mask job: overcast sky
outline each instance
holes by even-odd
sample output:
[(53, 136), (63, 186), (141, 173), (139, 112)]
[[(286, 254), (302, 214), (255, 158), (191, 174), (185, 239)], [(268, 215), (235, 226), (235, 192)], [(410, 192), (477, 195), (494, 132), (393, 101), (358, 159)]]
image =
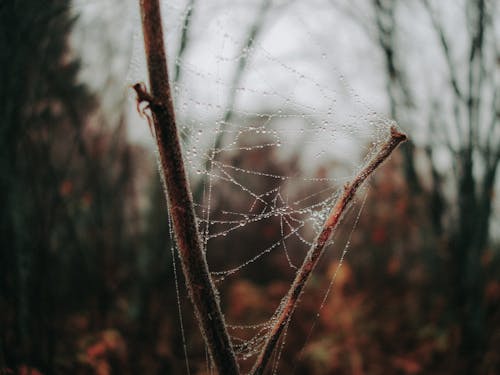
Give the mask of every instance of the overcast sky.
[[(307, 137), (306, 146), (301, 150), (305, 159), (318, 158), (317, 163), (331, 158), (355, 160), (365, 151), (356, 140), (380, 140), (380, 131), (389, 125), (388, 104), (383, 55), (378, 46), (370, 0), (274, 0), (262, 19), (261, 31), (254, 42), (254, 48), (248, 52), (248, 64), (236, 89), (235, 110), (240, 116), (252, 118), (261, 113), (273, 115), (272, 128), (280, 130), (281, 141), (293, 148), (301, 145)], [(203, 138), (208, 139), (227, 109), (232, 82), (244, 42), (259, 13), (263, 0), (196, 0), (190, 25), (188, 47), (181, 62), (182, 74), (178, 87), (174, 89), (176, 109), (179, 122), (193, 131), (204, 129)], [(127, 107), (130, 140), (152, 146), (149, 130), (137, 115), (130, 85), (138, 81), (147, 81), (137, 0), (73, 0), (75, 12), (80, 14), (72, 44), (82, 54), (84, 65), (81, 78), (102, 95), (108, 113), (119, 113), (121, 104)], [(407, 0), (397, 14), (399, 31), (397, 44), (404, 50), (400, 57), (411, 80), (410, 85), (417, 104), (406, 127), (415, 142), (422, 145), (431, 139), (439, 143), (439, 135), (428, 130), (429, 109), (433, 98), (438, 98), (443, 107), (443, 116), (451, 115), (451, 100), (447, 100), (448, 80), (445, 61), (429, 18), (418, 0)], [(458, 72), (465, 67), (460, 64), (467, 59), (467, 39), (463, 6), (464, 0), (439, 0), (435, 9), (450, 40), (453, 61)], [(188, 0), (162, 1), (169, 68), (172, 76)], [(438, 149), (435, 162), (439, 170), (450, 171), (452, 159), (445, 147)]]

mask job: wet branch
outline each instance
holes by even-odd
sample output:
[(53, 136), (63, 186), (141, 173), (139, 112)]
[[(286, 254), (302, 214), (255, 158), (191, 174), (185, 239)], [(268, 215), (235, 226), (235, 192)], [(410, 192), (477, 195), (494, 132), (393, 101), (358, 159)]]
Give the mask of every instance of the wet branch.
[(251, 372), (254, 375), (259, 375), (263, 373), (276, 346), (282, 332), (288, 323), (294, 310), (298, 304), (299, 298), (308, 279), (323, 252), (332, 233), (336, 228), (343, 214), (360, 186), (384, 160), (386, 160), (396, 147), (407, 139), (406, 135), (400, 132), (392, 126), (389, 140), (381, 147), (378, 153), (356, 176), (351, 183), (345, 185), (343, 193), (336, 202), (323, 226), (322, 230), (310, 249), (307, 254), (302, 265), (297, 273), (288, 293), (284, 303), (280, 306), (280, 310), (274, 324)]
[(194, 307), (196, 317), (212, 359), (219, 374), (239, 374), (238, 365), (219, 304), (216, 290), (210, 276), (199, 233), (185, 169), (175, 119), (167, 69), (159, 0), (140, 0), (142, 23), (151, 92), (147, 92), (142, 84), (136, 84), (134, 88), (137, 94), (138, 104), (146, 103), (151, 113), (151, 120), (159, 153), (162, 177), (166, 186), (168, 206), (170, 210), (176, 242), (179, 250), (183, 271), (190, 297)]

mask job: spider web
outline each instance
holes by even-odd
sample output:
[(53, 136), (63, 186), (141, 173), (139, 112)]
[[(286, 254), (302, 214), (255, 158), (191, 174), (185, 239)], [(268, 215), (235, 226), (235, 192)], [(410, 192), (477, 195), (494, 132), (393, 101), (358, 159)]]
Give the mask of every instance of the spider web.
[[(204, 247), (212, 275), (224, 301), (228, 284), (240, 277), (250, 278), (271, 258), (280, 258), (292, 277), (319, 232), (343, 185), (351, 179), (386, 138), (392, 122), (375, 110), (377, 99), (367, 103), (359, 93), (369, 72), (360, 72), (359, 54), (363, 49), (355, 46), (343, 26), (352, 34), (356, 32), (342, 23), (328, 1), (309, 2), (256, 0), (251, 2), (210, 1), (162, 1), (167, 52), (177, 119)], [(281, 310), (280, 303), (273, 314), (258, 321), (232, 322), (228, 325), (238, 359), (245, 361), (258, 353), (266, 339), (269, 329)], [(129, 15), (134, 27), (131, 59), (128, 69), (127, 82), (147, 81), (138, 11)], [(274, 356), (271, 371), (277, 372), (287, 333), (285, 328)], [(174, 265), (176, 287), (187, 370), (189, 365), (176, 270)], [(362, 198), (350, 220), (350, 234), (354, 233), (364, 202)], [(340, 245), (338, 272), (349, 248), (350, 237)], [(317, 317), (331, 291), (337, 272), (336, 271), (318, 309)], [(135, 123), (131, 133), (135, 137), (150, 137), (145, 126), (139, 134)], [(278, 233), (266, 236), (267, 227), (278, 228)], [(363, 37), (354, 35), (354, 40), (363, 45)], [(264, 241), (252, 241), (253, 237), (267, 237)], [(181, 41), (186, 38), (186, 49), (182, 52)]]
[[(225, 9), (223, 14), (212, 20), (211, 32), (217, 36), (208, 59), (177, 57), (185, 78), (175, 84), (174, 89), (188, 166), (194, 175), (195, 192), (202, 186), (203, 194), (195, 196), (204, 247), (208, 257), (221, 246), (221, 239), (231, 243), (242, 241), (241, 232), (251, 231), (261, 223), (279, 221), (280, 238), (235, 259), (222, 256), (227, 262), (221, 266), (212, 265), (212, 275), (221, 289), (228, 278), (239, 277), (247, 267), (258, 272), (259, 264), (275, 254), (282, 254), (291, 270), (295, 271), (319, 232), (338, 194), (338, 187), (349, 181), (362, 163), (362, 155), (370, 155), (387, 132), (389, 122), (364, 103), (336, 69), (329, 64), (324, 50), (304, 52), (306, 59), (287, 58), (273, 38), (279, 38), (278, 26), (257, 25), (265, 36), (253, 39), (250, 46), (237, 36), (238, 12)], [(282, 309), (283, 300), (272, 315), (263, 321), (240, 322), (228, 325), (238, 359), (245, 360), (255, 357), (266, 340), (269, 331)], [(258, 155), (284, 158), (299, 147), (300, 173), (276, 173), (258, 159)], [(290, 15), (266, 15), (279, 23), (279, 17), (288, 18), (283, 23), (296, 23), (302, 27), (296, 38), (306, 39), (299, 45), (318, 41), (300, 17), (300, 9), (289, 8)], [(327, 173), (323, 176), (306, 172), (328, 160), (338, 160), (344, 152), (348, 154), (344, 173)], [(286, 343), (289, 320), (273, 357), (272, 372), (277, 373), (282, 351)], [(337, 77), (344, 95), (331, 87), (335, 84), (327, 76)], [(348, 241), (340, 254), (339, 268), (348, 250)], [(332, 287), (330, 283), (319, 310), (323, 307)], [(232, 205), (224, 205), (223, 197), (231, 197)], [(321, 69), (313, 67), (312, 59), (320, 62)], [(243, 72), (236, 71), (243, 61), (246, 65)], [(191, 119), (193, 112), (201, 114), (196, 120)], [(308, 193), (303, 193), (293, 190), (298, 186)], [(254, 164), (243, 161), (257, 158)], [(212, 69), (207, 61), (216, 61)], [(358, 155), (351, 150), (358, 148)]]

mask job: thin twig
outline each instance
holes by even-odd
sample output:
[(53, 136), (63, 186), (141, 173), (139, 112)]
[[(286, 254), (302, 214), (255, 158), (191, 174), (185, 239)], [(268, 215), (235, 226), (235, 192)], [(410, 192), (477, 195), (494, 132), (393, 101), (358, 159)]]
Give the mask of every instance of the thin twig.
[(168, 76), (159, 2), (159, 0), (140, 0), (144, 39), (151, 92), (146, 92), (143, 85), (137, 83), (134, 87), (138, 97), (138, 104), (145, 102), (149, 107), (160, 158), (162, 176), (167, 192), (166, 196), (172, 219), (176, 242), (179, 250), (183, 271), (190, 297), (194, 307), (196, 317), (213, 361), (219, 374), (239, 374), (238, 366), (217, 297), (217, 293), (209, 274), (208, 266), (202, 248), (184, 165), (175, 118)]
[(308, 252), (301, 267), (297, 273), (288, 293), (285, 301), (280, 309), (278, 316), (275, 320), (264, 346), (259, 355), (251, 373), (254, 375), (259, 375), (263, 373), (267, 365), (282, 332), (298, 304), (299, 298), (308, 279), (323, 252), (332, 233), (336, 228), (346, 208), (353, 198), (357, 190), (360, 186), (383, 161), (387, 159), (394, 149), (402, 142), (406, 141), (406, 135), (400, 132), (392, 126), (389, 140), (383, 145), (378, 153), (357, 175), (350, 183), (345, 185), (343, 193), (336, 202), (319, 235)]
[(456, 69), (456, 65), (453, 61), (452, 54), (448, 40), (443, 27), (437, 16), (434, 13), (430, 5), (428, 0), (423, 0), (423, 4), (429, 15), (433, 27), (439, 39), (441, 47), (448, 69), (449, 79), (454, 95), (453, 108), (455, 120), (455, 126), (458, 140), (461, 140), (463, 135), (463, 128), (461, 118), (461, 104), (466, 104), (467, 100), (459, 83), (458, 75)]
[[(228, 102), (221, 123), (221, 127), (217, 133), (213, 146), (214, 150), (221, 148), (226, 128), (231, 121), (234, 115), (234, 109), (238, 90), (245, 73), (253, 46), (261, 33), (265, 23), (265, 17), (271, 5), (271, 0), (262, 0), (260, 7), (252, 25), (249, 30), (244, 43), (241, 48), (237, 67), (232, 78), (228, 96)], [(203, 197), (203, 190), (207, 182), (207, 177), (205, 174), (197, 183), (193, 190), (193, 195), (196, 201), (201, 201)], [(211, 162), (210, 158), (205, 159), (205, 170), (210, 170)]]
[(190, 0), (186, 8), (184, 17), (180, 43), (179, 47), (175, 61), (175, 68), (173, 80), (174, 84), (178, 83), (180, 81), (181, 73), (181, 63), (187, 47), (189, 39), (188, 35), (190, 28), (191, 19), (192, 19), (195, 2), (195, 0)]

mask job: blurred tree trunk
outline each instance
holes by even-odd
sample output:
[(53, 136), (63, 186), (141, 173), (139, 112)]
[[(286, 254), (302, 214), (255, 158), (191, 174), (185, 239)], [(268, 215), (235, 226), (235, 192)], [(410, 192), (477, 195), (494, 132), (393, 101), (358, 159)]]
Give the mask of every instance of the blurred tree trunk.
[[(225, 130), (233, 119), (238, 90), (244, 77), (251, 54), (252, 48), (260, 36), (265, 25), (267, 15), (271, 6), (271, 0), (262, 0), (256, 14), (248, 31), (244, 42), (241, 48), (237, 66), (231, 80), (230, 89), (228, 95), (228, 100), (219, 130), (214, 141), (213, 149), (217, 150), (223, 146)], [(202, 202), (204, 190), (208, 183), (207, 178), (208, 174), (204, 174), (200, 180), (196, 183), (193, 189), (193, 197), (195, 202)], [(208, 171), (211, 169), (212, 161), (208, 157), (204, 163), (204, 169)]]
[[(431, 165), (429, 176), (432, 180), (430, 191), (425, 191), (415, 168), (414, 145), (408, 143), (404, 149), (407, 181), (414, 193), (428, 194), (433, 201), (429, 211), (437, 238), (444, 236), (448, 238), (451, 260), (452, 310), (456, 312), (461, 326), (461, 359), (465, 358), (468, 364), (468, 371), (473, 371), (480, 358), (485, 339), (483, 301), (484, 280), (481, 259), (489, 239), (489, 226), (493, 201), (493, 192), (500, 152), (500, 145), (495, 129), (498, 125), (499, 101), (499, 88), (487, 80), (494, 79), (498, 61), (498, 52), (491, 34), (495, 32), (494, 25), (494, 10), (483, 0), (470, 1), (463, 5), (469, 38), (468, 57), (465, 70), (455, 62), (452, 39), (447, 35), (433, 7), (440, 3), (427, 0), (421, 1), (429, 15), (446, 65), (448, 86), (439, 97), (434, 93), (430, 94), (433, 109), (429, 118), (430, 130), (429, 137), (434, 137), (438, 131), (445, 133), (447, 139), (441, 144), (434, 139), (429, 139), (425, 150)], [(383, 53), (387, 78), (387, 90), (392, 117), (406, 129), (412, 106), (416, 105), (410, 91), (409, 79), (421, 79), (421, 77), (409, 77), (402, 46), (397, 42), (398, 25), (397, 10), (403, 3), (397, 0), (373, 0), (376, 28), (378, 32), (378, 43)], [(453, 155), (455, 174), (441, 175), (434, 166), (433, 153), (437, 147), (445, 147)], [(441, 185), (446, 178), (453, 178), (457, 193), (456, 210), (451, 202), (447, 203)], [(448, 120), (443, 114), (437, 115), (445, 107), (449, 92), (452, 103), (451, 121), (455, 123), (448, 129)], [(441, 221), (446, 216), (452, 225), (445, 231)], [(452, 140), (451, 131), (456, 131), (457, 141)], [(483, 173), (475, 173), (479, 166)]]
[[(397, 0), (374, 0), (374, 4), (377, 32), (378, 30), (378, 41), (383, 53), (387, 79), (387, 83), (386, 87), (389, 100), (390, 115), (403, 129), (408, 130), (413, 127), (404, 116), (407, 111), (415, 105), (408, 83), (406, 73), (399, 65), (398, 57), (395, 49), (397, 48), (396, 33), (395, 5)], [(401, 148), (404, 158), (404, 170), (407, 182), (411, 190), (414, 194), (418, 194), (422, 192), (421, 182), (415, 168), (415, 147), (412, 140), (408, 140)]]
[[(0, 244), (0, 284), (1, 290), (0, 323), (2, 327), (10, 327), (13, 323), (8, 316), (15, 316), (15, 334), (12, 340), (12, 329), (2, 330), (4, 344), (7, 364), (30, 363), (48, 373), (54, 373), (54, 354), (56, 337), (53, 330), (55, 323), (53, 312), (54, 295), (52, 233), (55, 213), (58, 209), (58, 190), (62, 180), (62, 171), (54, 166), (53, 159), (58, 151), (52, 147), (57, 131), (64, 124), (70, 128), (80, 128), (86, 111), (93, 106), (93, 100), (84, 87), (77, 83), (78, 63), (71, 58), (67, 45), (67, 38), (73, 21), (67, 1), (55, 0), (40, 2), (7, 0), (0, 3), (0, 37), (2, 48), (0, 54), (1, 77), (0, 100), (0, 203), (2, 209), (0, 216), (1, 233)], [(67, 117), (66, 101), (73, 101), (77, 116), (74, 122)]]

